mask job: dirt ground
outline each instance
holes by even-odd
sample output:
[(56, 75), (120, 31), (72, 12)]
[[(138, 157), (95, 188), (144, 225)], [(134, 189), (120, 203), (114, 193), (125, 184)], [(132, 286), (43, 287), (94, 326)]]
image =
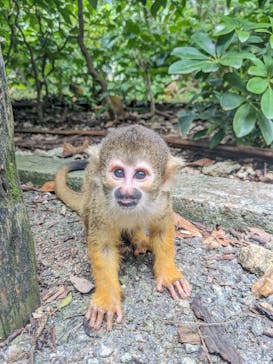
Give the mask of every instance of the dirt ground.
[[(104, 325), (101, 330), (88, 332), (89, 337), (83, 325), (83, 318), (92, 292), (82, 293), (72, 283), (73, 279), (85, 278), (93, 285), (89, 263), (86, 252), (86, 244), (82, 225), (78, 216), (56, 199), (54, 194), (32, 191), (23, 193), (34, 237), (41, 294), (41, 305), (33, 315), (30, 323), (15, 337), (0, 347), (0, 363), (10, 363), (27, 364), (31, 363), (44, 364), (50, 363), (117, 364), (122, 363), (151, 364), (196, 364), (201, 363), (266, 364), (273, 363), (273, 313), (271, 318), (261, 314), (255, 308), (256, 303), (266, 303), (269, 307), (273, 307), (273, 296), (258, 300), (254, 298), (251, 288), (257, 277), (243, 269), (237, 260), (241, 245), (230, 245), (209, 251), (201, 238), (176, 239), (177, 252), (176, 257), (178, 266), (184, 270), (193, 287), (193, 295), (189, 300), (173, 301), (167, 291), (160, 293), (156, 291), (152, 272), (153, 256), (149, 253), (134, 258), (131, 246), (125, 246), (120, 272), (120, 280), (124, 294), (123, 305), (124, 320), (120, 325), (116, 324), (111, 332), (107, 332)], [(225, 156), (215, 155), (209, 156), (204, 153), (172, 150), (186, 160), (188, 172), (259, 181), (265, 178), (264, 182), (273, 183), (273, 164), (260, 160), (246, 159), (226, 160)], [(64, 141), (80, 146), (84, 139), (77, 136), (66, 138), (43, 134), (39, 135), (23, 134), (16, 132), (15, 139), (17, 150), (40, 154), (41, 150), (52, 155), (52, 150), (61, 146)], [(61, 115), (58, 120), (48, 117), (46, 128), (98, 128), (99, 124), (89, 123), (93, 116), (85, 113), (75, 118), (72, 114)], [(177, 132), (177, 118), (171, 119), (167, 123), (163, 119), (148, 125), (164, 134)], [(16, 129), (37, 127), (29, 112), (22, 110), (16, 116), (15, 125)], [(211, 317), (209, 323), (199, 321), (193, 307), (197, 305), (208, 310)], [(213, 337), (217, 347), (209, 350), (205, 340), (206, 335)], [(192, 162), (209, 157), (213, 162), (202, 161), (194, 165)], [(266, 248), (273, 250), (272, 240)], [(106, 123), (105, 128), (114, 126)], [(263, 245), (262, 240), (254, 243)]]
[[(156, 292), (152, 271), (153, 256), (149, 253), (135, 258), (130, 246), (126, 247), (120, 271), (120, 280), (124, 295), (123, 305), (124, 317), (122, 324), (116, 324), (111, 332), (106, 331), (105, 326), (99, 331), (91, 331), (88, 337), (83, 327), (83, 316), (92, 293), (82, 294), (71, 284), (71, 276), (91, 280), (90, 268), (86, 252), (86, 245), (82, 226), (77, 215), (68, 209), (50, 193), (26, 192), (24, 196), (34, 236), (42, 301), (41, 306), (35, 313), (31, 323), (8, 345), (2, 348), (0, 355), (0, 363), (16, 363), (20, 364), (35, 363), (144, 363), (183, 363), (187, 364), (202, 363), (227, 363), (220, 355), (208, 353), (203, 340), (196, 342), (186, 334), (186, 343), (182, 343), (179, 332), (189, 328), (202, 339), (202, 323), (197, 331), (196, 318), (192, 309), (193, 301), (204, 306), (211, 314), (213, 323), (210, 327), (216, 328), (214, 335), (224, 346), (229, 344), (238, 356), (233, 363), (258, 364), (268, 364), (273, 362), (272, 337), (273, 321), (253, 309), (256, 301), (251, 292), (251, 286), (258, 277), (243, 270), (237, 259), (240, 247), (230, 245), (216, 250), (207, 250), (201, 238), (177, 239), (177, 265), (185, 271), (193, 287), (193, 295), (189, 300), (173, 301), (167, 291), (160, 293)], [(258, 301), (273, 305), (273, 296)]]

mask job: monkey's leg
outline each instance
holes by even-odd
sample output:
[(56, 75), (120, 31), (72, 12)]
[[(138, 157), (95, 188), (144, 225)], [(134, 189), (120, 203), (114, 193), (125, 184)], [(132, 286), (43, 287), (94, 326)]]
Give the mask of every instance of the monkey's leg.
[(118, 244), (107, 244), (89, 242), (88, 253), (91, 261), (94, 279), (95, 280), (96, 290), (92, 297), (86, 316), (87, 319), (90, 320), (89, 325), (98, 330), (101, 326), (105, 315), (106, 315), (107, 325), (107, 330), (111, 330), (114, 316), (117, 315), (116, 320), (118, 324), (122, 321), (121, 298), (121, 289), (118, 278), (119, 262)]
[(144, 254), (148, 251), (146, 250), (151, 250), (151, 246), (149, 237), (145, 234), (141, 228), (136, 228), (130, 235), (130, 239), (131, 243), (135, 246), (134, 255), (137, 256), (140, 254)]
[(175, 247), (174, 242), (175, 240), (174, 227), (172, 219), (167, 220), (158, 226), (152, 228), (150, 237), (153, 251), (155, 258), (154, 269), (157, 285), (156, 287), (158, 291), (162, 292), (164, 286), (168, 289), (172, 297), (176, 300), (180, 298), (187, 298), (191, 293), (191, 287), (184, 275), (177, 269), (175, 262)]

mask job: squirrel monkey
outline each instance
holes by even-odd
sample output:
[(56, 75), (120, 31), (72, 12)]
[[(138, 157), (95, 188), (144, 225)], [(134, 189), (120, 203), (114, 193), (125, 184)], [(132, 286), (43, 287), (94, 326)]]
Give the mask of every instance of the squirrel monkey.
[[(107, 322), (107, 329), (111, 330), (114, 318), (118, 324), (122, 321), (122, 315), (121, 302), (122, 294), (118, 276), (120, 259), (119, 248), (124, 232), (135, 248), (135, 255), (150, 250), (154, 255), (154, 270), (157, 291), (162, 291), (165, 286), (174, 299), (187, 298), (191, 293), (191, 286), (175, 265), (174, 226), (172, 205), (170, 195), (174, 175), (181, 166), (179, 159), (171, 156), (168, 146), (158, 134), (142, 126), (135, 125), (116, 129), (110, 132), (98, 146), (93, 147), (93, 152), (90, 163), (84, 160), (72, 162), (59, 170), (56, 175), (56, 195), (70, 207), (78, 212), (84, 222), (88, 246), (88, 254), (90, 258), (96, 288), (86, 314), (90, 327), (97, 329), (101, 327), (104, 317)], [(81, 192), (72, 191), (66, 184), (66, 173), (74, 170), (83, 169), (87, 166)]]

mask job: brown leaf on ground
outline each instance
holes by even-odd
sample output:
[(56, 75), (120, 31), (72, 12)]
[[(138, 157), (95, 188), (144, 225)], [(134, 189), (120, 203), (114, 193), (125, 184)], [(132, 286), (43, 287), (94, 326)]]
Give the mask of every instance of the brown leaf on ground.
[(203, 240), (203, 242), (209, 250), (210, 249), (216, 249), (222, 246), (228, 246), (230, 242), (230, 240), (224, 231), (221, 226), (218, 228), (213, 230), (210, 235)]
[(54, 192), (55, 190), (55, 181), (48, 181), (44, 183), (40, 189), (41, 192)]
[(194, 344), (192, 345), (200, 344), (200, 338), (197, 332), (197, 330), (191, 327), (187, 326), (182, 326), (178, 328), (179, 340), (180, 343), (185, 343)]
[(255, 297), (259, 298), (260, 296), (266, 297), (272, 294), (273, 294), (273, 268), (270, 268), (261, 278), (257, 280), (257, 281), (252, 287), (252, 291)]
[(88, 293), (94, 288), (94, 284), (88, 280), (82, 277), (79, 277), (71, 275), (70, 278), (70, 280), (73, 285), (76, 289), (77, 290), (82, 293)]
[(62, 147), (63, 147), (63, 152), (62, 154), (64, 158), (73, 156), (74, 155), (84, 153), (88, 147), (90, 143), (91, 142), (87, 139), (85, 139), (82, 145), (77, 147), (74, 147), (72, 144), (68, 143), (64, 143)]
[(176, 236), (184, 238), (197, 237), (202, 237), (202, 235), (197, 227), (177, 213), (174, 213), (174, 222), (177, 229), (180, 229), (180, 231), (176, 231)]
[(273, 235), (266, 232), (263, 229), (255, 227), (250, 227), (249, 229), (248, 227), (249, 238), (251, 238), (257, 241), (262, 244), (266, 244), (272, 241), (273, 243)]
[(44, 303), (49, 303), (55, 300), (64, 299), (62, 298), (66, 297), (69, 292), (69, 289), (63, 285), (60, 285), (62, 286), (52, 288), (43, 294), (41, 298)]
[(23, 192), (32, 191), (38, 191), (39, 189), (35, 186), (34, 186), (32, 182), (28, 181), (30, 182), (24, 183), (26, 184), (21, 184), (21, 188)]
[(185, 165), (189, 166), (204, 167), (206, 167), (212, 165), (214, 162), (215, 161), (208, 158), (202, 158), (195, 161), (191, 162), (190, 162)]

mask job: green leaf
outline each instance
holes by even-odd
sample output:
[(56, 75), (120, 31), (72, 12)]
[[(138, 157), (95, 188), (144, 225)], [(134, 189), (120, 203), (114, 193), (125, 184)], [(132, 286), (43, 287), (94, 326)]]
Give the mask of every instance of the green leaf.
[(234, 93), (228, 92), (229, 93), (225, 93), (220, 97), (220, 101), (221, 107), (225, 110), (232, 110), (236, 108), (242, 104), (245, 100), (246, 99), (242, 96)]
[(249, 38), (250, 34), (250, 32), (241, 30), (236, 30), (237, 35), (241, 43), (242, 43), (246, 42)]
[(220, 57), (219, 62), (221, 64), (225, 66), (228, 66), (233, 67), (237, 69), (241, 67), (242, 66), (243, 58), (241, 54), (239, 53), (229, 52)]
[(266, 143), (266, 145), (270, 145), (273, 141), (273, 121), (268, 119), (261, 113), (259, 115), (258, 124), (264, 139)]
[(218, 55), (222, 55), (229, 47), (233, 42), (234, 35), (233, 31), (232, 33), (227, 33), (229, 34), (222, 35), (217, 38), (216, 46), (216, 50)]
[(263, 112), (263, 113), (268, 119), (272, 119), (273, 117), (273, 92), (271, 87), (268, 87), (261, 99), (261, 108)]
[(256, 120), (256, 116), (255, 109), (249, 104), (245, 104), (241, 106), (240, 106), (238, 110), (236, 112), (234, 116), (233, 123), (233, 129), (235, 133), (235, 135), (239, 138), (243, 137), (247, 135), (254, 129)]
[(189, 130), (194, 119), (195, 119), (196, 115), (194, 111), (182, 111), (178, 113), (179, 126), (181, 130), (183, 136), (185, 136)]
[(225, 135), (225, 131), (224, 129), (220, 129), (212, 138), (209, 144), (209, 146), (212, 150), (214, 148), (221, 142)]
[(69, 305), (72, 301), (72, 293), (70, 292), (65, 298), (58, 302), (57, 307), (59, 309), (61, 309)]
[(137, 34), (137, 36), (140, 32), (140, 29), (138, 24), (129, 19), (127, 20), (126, 21), (126, 30), (130, 33)]
[(171, 54), (175, 56), (179, 57), (183, 59), (189, 59), (206, 60), (210, 58), (199, 51), (199, 50), (193, 47), (178, 47), (173, 50)]
[(267, 76), (267, 70), (265, 65), (261, 60), (257, 59), (254, 62), (255, 65), (250, 67), (248, 71), (248, 74), (251, 75), (265, 77)]
[(269, 43), (271, 48), (273, 49), (273, 35), (272, 33), (269, 39)]
[(245, 86), (238, 74), (234, 72), (229, 72), (224, 75), (224, 80), (228, 82), (230, 86), (237, 90), (244, 92), (246, 90), (245, 87)]
[(200, 71), (205, 62), (206, 61), (192, 60), (186, 60), (177, 61), (170, 66), (169, 69), (168, 73), (171, 74), (185, 74), (190, 73), (196, 71)]
[(204, 129), (199, 131), (194, 134), (192, 138), (193, 140), (197, 140), (203, 137), (207, 136), (208, 129), (206, 128)]
[(269, 84), (267, 79), (259, 77), (254, 77), (250, 79), (247, 84), (247, 90), (253, 93), (257, 94), (261, 94), (265, 91)]
[(98, 1), (96, 0), (89, 0), (90, 5), (96, 10), (97, 9)]
[(212, 56), (216, 57), (216, 49), (215, 45), (211, 39), (208, 35), (204, 33), (198, 32), (199, 33), (195, 33), (192, 37), (192, 39), (199, 47)]
[(218, 36), (225, 35), (232, 32), (233, 30), (234, 32), (235, 26), (232, 24), (220, 24), (218, 25), (217, 25), (214, 32), (214, 36)]
[(203, 62), (203, 64), (201, 68), (202, 72), (206, 73), (215, 72), (219, 69), (219, 65), (217, 63), (211, 62)]
[(151, 8), (151, 13), (154, 18), (157, 14), (160, 8), (163, 7), (165, 8), (166, 6), (167, 0), (155, 0), (152, 5)]

